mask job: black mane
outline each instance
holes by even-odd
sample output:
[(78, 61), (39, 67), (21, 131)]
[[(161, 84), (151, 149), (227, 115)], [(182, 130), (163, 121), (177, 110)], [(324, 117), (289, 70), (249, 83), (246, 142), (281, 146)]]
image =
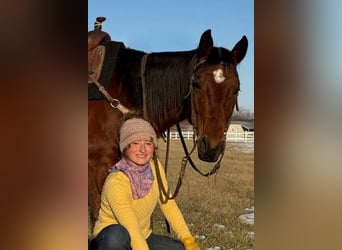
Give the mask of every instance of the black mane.
[[(177, 122), (182, 115), (184, 102), (184, 99), (189, 91), (189, 87), (195, 62), (196, 49), (192, 51), (172, 52), (161, 52), (148, 54), (143, 79), (141, 73), (141, 69), (142, 57), (147, 53), (130, 49), (124, 49), (119, 53), (118, 70), (119, 74), (117, 79), (124, 79), (124, 85), (130, 89), (131, 99), (138, 110), (143, 110), (144, 104), (148, 119), (157, 131), (159, 133), (164, 131), (172, 121)], [(142, 81), (145, 80), (145, 89), (143, 89)], [(145, 105), (143, 96), (145, 90)]]
[[(169, 121), (173, 119), (177, 121), (181, 115), (186, 95), (189, 91), (189, 88), (193, 71), (193, 67), (195, 62), (193, 59), (195, 52), (166, 52), (162, 53), (153, 53), (148, 56), (145, 73), (146, 87), (146, 109), (149, 119), (158, 127), (163, 127), (164, 121)], [(170, 117), (172, 113), (174, 117)], [(174, 93), (171, 96), (170, 93)]]

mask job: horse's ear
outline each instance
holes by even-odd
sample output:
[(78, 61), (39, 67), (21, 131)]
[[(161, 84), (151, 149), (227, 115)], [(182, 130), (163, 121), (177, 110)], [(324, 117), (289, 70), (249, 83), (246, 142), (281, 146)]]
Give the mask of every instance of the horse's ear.
[(213, 47), (213, 40), (211, 34), (211, 30), (209, 29), (202, 34), (198, 48), (198, 58), (201, 58), (206, 57), (210, 54), (211, 50)]
[(244, 57), (245, 57), (247, 50), (248, 45), (248, 41), (246, 37), (247, 36), (243, 36), (239, 42), (235, 45), (232, 51), (232, 58), (235, 65), (239, 64)]

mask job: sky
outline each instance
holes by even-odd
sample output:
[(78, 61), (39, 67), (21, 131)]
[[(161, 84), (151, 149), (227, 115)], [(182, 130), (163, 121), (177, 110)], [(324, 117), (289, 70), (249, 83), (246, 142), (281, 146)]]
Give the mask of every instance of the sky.
[(214, 41), (214, 45), (218, 47), (224, 47), (231, 50), (238, 41), (245, 35), (249, 43), (246, 56), (238, 66), (241, 88), (239, 95), (239, 107), (248, 111), (254, 113), (254, 0), (217, 0), (213, 1), (201, 0), (115, 0), (88, 0), (88, 31), (93, 30), (96, 17), (101, 16), (107, 17), (103, 25), (102, 30), (110, 34), (112, 40), (123, 42), (126, 46), (130, 48), (147, 52), (182, 51), (192, 50), (197, 48), (202, 34), (205, 30), (210, 29)]

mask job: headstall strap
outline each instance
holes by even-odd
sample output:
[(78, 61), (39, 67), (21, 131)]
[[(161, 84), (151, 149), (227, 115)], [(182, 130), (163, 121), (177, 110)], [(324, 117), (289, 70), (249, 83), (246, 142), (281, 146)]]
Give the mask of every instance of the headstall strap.
[(198, 63), (194, 65), (193, 69), (193, 73), (195, 73), (197, 71), (197, 67), (199, 66), (207, 60), (207, 57), (204, 57), (200, 58)]
[(194, 109), (194, 106), (192, 92), (193, 87), (192, 85), (195, 78), (195, 75), (198, 67), (206, 61), (207, 57), (203, 57), (199, 59), (197, 63), (194, 62), (197, 60), (197, 55), (196, 55), (192, 58), (191, 65), (195, 65), (192, 68), (192, 73), (190, 81), (189, 92), (185, 97), (184, 99), (188, 97), (190, 94), (191, 110), (191, 122), (195, 133), (197, 129), (197, 124), (196, 113)]

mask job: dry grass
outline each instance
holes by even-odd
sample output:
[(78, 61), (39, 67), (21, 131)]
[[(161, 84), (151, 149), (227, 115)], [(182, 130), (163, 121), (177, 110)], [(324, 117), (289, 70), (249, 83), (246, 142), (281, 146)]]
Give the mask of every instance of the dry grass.
[[(239, 216), (248, 213), (243, 209), (254, 206), (254, 153), (244, 153), (227, 144), (226, 151), (218, 174), (207, 178), (200, 175), (192, 169), (188, 163), (182, 187), (176, 199), (177, 202), (190, 228), (191, 232), (195, 235), (205, 235), (206, 239), (198, 239), (201, 249), (207, 249), (208, 247), (219, 246), (223, 249), (248, 249), (253, 248), (253, 241), (247, 232), (254, 232), (254, 225), (248, 225), (240, 222)], [(177, 180), (181, 163), (184, 153), (181, 145), (179, 141), (171, 141), (168, 174), (169, 185), (173, 191)], [(154, 231), (157, 233), (166, 234), (164, 218), (158, 207), (154, 214), (153, 221)], [(197, 152), (195, 151), (193, 155), (194, 160), (199, 168), (204, 172), (209, 171), (214, 164), (201, 162), (197, 158)], [(164, 162), (165, 152), (165, 144), (161, 141), (159, 144), (158, 154), (162, 162)], [(217, 228), (214, 224), (225, 225), (223, 229)], [(192, 141), (188, 141), (190, 149)]]

